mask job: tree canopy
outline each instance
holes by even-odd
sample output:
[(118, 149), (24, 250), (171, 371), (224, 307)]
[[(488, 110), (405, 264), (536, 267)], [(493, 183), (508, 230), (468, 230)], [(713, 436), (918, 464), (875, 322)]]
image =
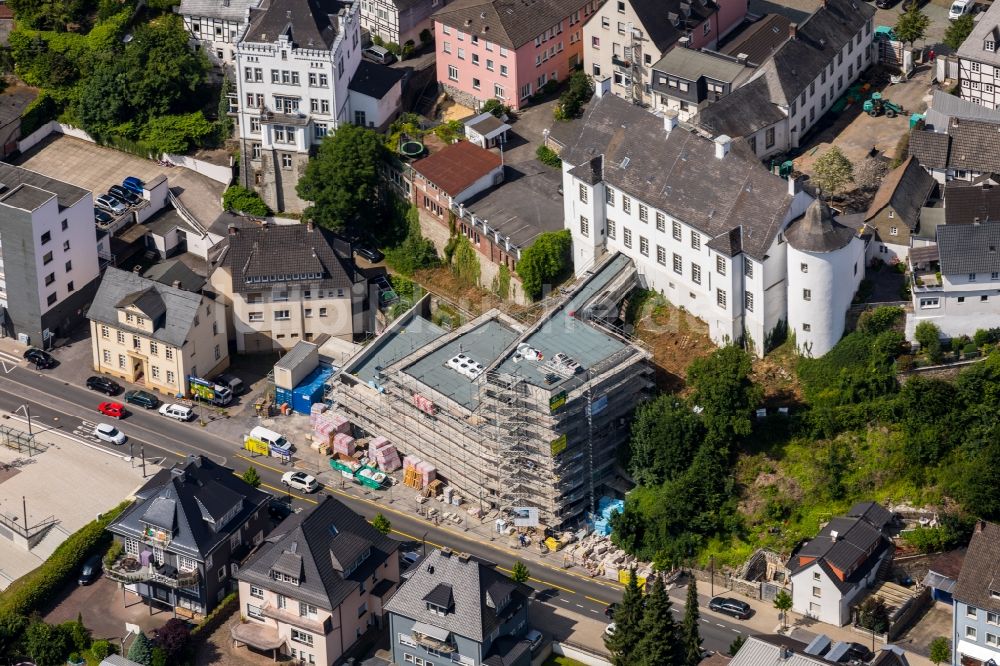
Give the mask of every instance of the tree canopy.
[(516, 272), (520, 276), (525, 294), (530, 298), (536, 299), (542, 295), (544, 286), (552, 284), (556, 279), (565, 275), (571, 267), (571, 255), (572, 243), (570, 231), (566, 229), (560, 231), (543, 233), (536, 238), (532, 245), (523, 251), (516, 267)]
[(385, 148), (382, 138), (372, 130), (351, 124), (344, 124), (323, 140), (315, 158), (310, 160), (304, 173), (297, 185), (297, 193), (304, 199), (313, 203), (304, 210), (304, 217), (332, 230), (343, 230), (348, 227), (360, 227), (365, 219), (379, 209), (379, 178), (378, 168), (385, 156)]
[(691, 462), (698, 445), (705, 435), (705, 429), (701, 419), (690, 407), (675, 396), (664, 394), (638, 407), (632, 424), (630, 445), (626, 450), (629, 456), (628, 469), (635, 481), (646, 486), (658, 485), (681, 474)]
[(815, 162), (813, 180), (822, 190), (831, 193), (841, 191), (846, 185), (854, 180), (853, 166), (838, 146), (832, 146)]
[(615, 625), (614, 632), (610, 635), (605, 635), (605, 643), (611, 655), (611, 661), (614, 666), (634, 666), (639, 656), (638, 648), (641, 637), (641, 627), (645, 604), (645, 600), (633, 567), (630, 573), (621, 602), (615, 610), (613, 620)]
[(639, 627), (640, 636), (637, 651), (638, 659), (636, 663), (640, 666), (658, 666), (683, 663), (683, 653), (679, 628), (673, 618), (671, 601), (667, 593), (662, 574), (655, 574), (650, 592), (646, 597), (642, 618)]
[(899, 40), (907, 43), (912, 46), (914, 42), (925, 38), (927, 29), (930, 23), (929, 17), (921, 11), (917, 2), (913, 2), (906, 11), (900, 15), (894, 28), (894, 32)]
[(950, 25), (946, 28), (942, 42), (955, 52), (958, 49), (972, 31), (974, 24), (974, 20), (972, 14), (966, 13), (950, 23)]

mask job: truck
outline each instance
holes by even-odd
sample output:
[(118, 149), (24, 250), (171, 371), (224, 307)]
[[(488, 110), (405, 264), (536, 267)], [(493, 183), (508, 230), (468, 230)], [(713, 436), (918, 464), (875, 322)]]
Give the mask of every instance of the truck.
[(223, 386), (211, 381), (192, 376), (188, 378), (191, 393), (194, 398), (218, 406), (225, 406), (230, 404), (233, 399), (233, 392), (229, 387)]
[(892, 102), (882, 97), (881, 93), (873, 92), (869, 100), (864, 101), (863, 111), (872, 117), (876, 117), (884, 113), (887, 117), (891, 118), (904, 113), (903, 108), (899, 105)]

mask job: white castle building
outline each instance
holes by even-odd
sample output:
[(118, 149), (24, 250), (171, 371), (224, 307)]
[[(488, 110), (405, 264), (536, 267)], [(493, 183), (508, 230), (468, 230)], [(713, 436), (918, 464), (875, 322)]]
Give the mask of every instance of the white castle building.
[(744, 142), (722, 136), (712, 140), (676, 122), (675, 116), (659, 117), (614, 96), (595, 97), (581, 121), (554, 127), (550, 139), (562, 147), (565, 226), (572, 231), (574, 268), (582, 275), (606, 252), (620, 252), (632, 258), (645, 285), (706, 322), (712, 339), (720, 344), (743, 339), (762, 355), (789, 330), (803, 355), (823, 356), (842, 337), (847, 309), (864, 275), (864, 242), (858, 238), (851, 220), (836, 221), (830, 209), (795, 183), (770, 174)]

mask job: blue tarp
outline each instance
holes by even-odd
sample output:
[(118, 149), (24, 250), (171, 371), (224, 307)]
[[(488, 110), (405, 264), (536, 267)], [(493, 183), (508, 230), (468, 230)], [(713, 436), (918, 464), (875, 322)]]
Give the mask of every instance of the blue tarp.
[(333, 373), (334, 369), (331, 365), (319, 364), (292, 392), (292, 408), (297, 412), (304, 414), (309, 414), (313, 404), (323, 399), (325, 383)]
[(293, 391), (285, 388), (277, 387), (276, 388), (275, 396), (277, 405), (287, 404), (292, 405), (293, 403)]

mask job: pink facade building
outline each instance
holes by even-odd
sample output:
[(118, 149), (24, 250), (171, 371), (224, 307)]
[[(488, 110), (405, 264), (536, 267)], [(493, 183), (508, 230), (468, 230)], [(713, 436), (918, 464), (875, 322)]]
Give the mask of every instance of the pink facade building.
[(523, 107), (531, 96), (551, 80), (561, 81), (583, 62), (583, 25), (602, 2), (596, 0), (455, 0), (434, 15), (438, 81), (447, 93), (459, 103), (478, 110), (485, 101), (496, 98), (515, 109)]

